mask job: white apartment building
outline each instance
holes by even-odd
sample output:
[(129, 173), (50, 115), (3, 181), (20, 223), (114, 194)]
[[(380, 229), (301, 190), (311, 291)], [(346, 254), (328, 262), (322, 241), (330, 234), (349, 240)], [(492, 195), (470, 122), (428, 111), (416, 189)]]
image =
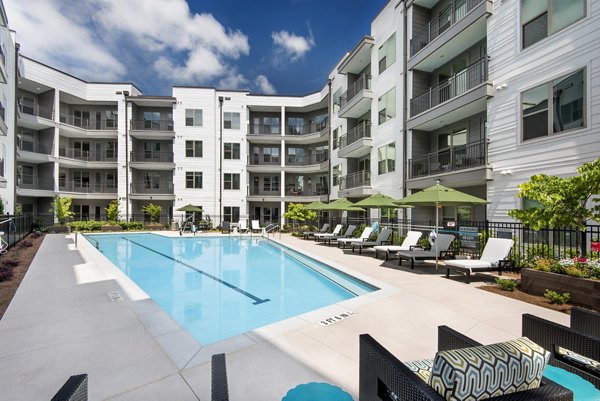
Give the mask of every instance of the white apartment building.
[(15, 168), (15, 151), (14, 146), (15, 108), (16, 104), (15, 99), (16, 52), (15, 33), (9, 29), (7, 15), (2, 2), (0, 2), (0, 199), (5, 212), (12, 212), (15, 206), (15, 190), (14, 186)]
[[(7, 136), (1, 136), (7, 186), (0, 193), (10, 212), (17, 202), (24, 212), (47, 213), (53, 195), (73, 196), (77, 218), (104, 218), (106, 204), (117, 198), (129, 219), (144, 220), (142, 207), (151, 202), (162, 206), (166, 223), (183, 205), (194, 204), (215, 222), (259, 219), (263, 225), (282, 222), (288, 204), (327, 201), (342, 197), (355, 201), (377, 192), (398, 198), (440, 182), (444, 185), (491, 200), (488, 206), (444, 206), (442, 212), (443, 220), (510, 220), (505, 212), (528, 204), (516, 197), (517, 185), (536, 173), (572, 175), (578, 165), (600, 157), (599, 107), (600, 3), (589, 0), (558, 2), (554, 0), (390, 0), (372, 22), (371, 31), (340, 59), (320, 91), (303, 96), (270, 96), (202, 87), (174, 87), (171, 96), (147, 96), (130, 83), (89, 83), (21, 55), (18, 79), (10, 75), (11, 57), (6, 57), (7, 82), (0, 85), (1, 101), (10, 117), (16, 99), (10, 97), (11, 81), (17, 88), (16, 131), (7, 117)], [(420, 207), (407, 211), (406, 217), (420, 222), (434, 217), (434, 208)], [(2, 42), (14, 46), (14, 35), (7, 30)], [(16, 174), (16, 190), (11, 192), (11, 179)], [(9, 159), (16, 143), (16, 162)]]

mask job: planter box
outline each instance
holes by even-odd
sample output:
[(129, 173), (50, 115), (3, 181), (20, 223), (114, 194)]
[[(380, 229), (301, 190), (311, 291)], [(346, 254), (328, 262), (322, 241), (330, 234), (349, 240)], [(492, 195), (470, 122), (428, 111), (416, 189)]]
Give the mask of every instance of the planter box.
[(101, 227), (101, 231), (106, 232), (123, 231), (123, 229), (118, 225), (107, 225)]
[(600, 280), (583, 279), (560, 274), (535, 270), (533, 269), (525, 268), (521, 270), (521, 289), (525, 292), (536, 295), (543, 295), (546, 289), (552, 290), (562, 294), (566, 292), (570, 293), (570, 302), (584, 306), (600, 308)]
[(146, 230), (155, 231), (162, 230), (165, 228), (162, 224), (156, 223), (147, 223), (144, 225), (144, 229)]
[(55, 233), (62, 233), (66, 234), (71, 232), (71, 227), (66, 225), (54, 225), (48, 227), (48, 233), (52, 234)]

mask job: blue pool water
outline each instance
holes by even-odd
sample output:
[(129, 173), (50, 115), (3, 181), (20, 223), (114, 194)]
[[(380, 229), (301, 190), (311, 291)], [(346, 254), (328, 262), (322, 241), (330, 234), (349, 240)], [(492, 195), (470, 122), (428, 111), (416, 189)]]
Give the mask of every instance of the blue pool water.
[(104, 234), (86, 236), (98, 241), (100, 251), (128, 276), (181, 325), (193, 335), (201, 344), (209, 344), (272, 323), (376, 290), (376, 288), (295, 251), (261, 238), (227, 237), (165, 237), (154, 234)]

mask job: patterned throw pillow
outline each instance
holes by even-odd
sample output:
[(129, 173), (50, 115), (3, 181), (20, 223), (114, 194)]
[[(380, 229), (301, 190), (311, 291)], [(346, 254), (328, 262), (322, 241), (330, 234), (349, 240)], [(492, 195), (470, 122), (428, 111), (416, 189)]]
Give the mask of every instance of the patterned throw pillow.
[(550, 353), (526, 337), (496, 344), (437, 352), (429, 381), (429, 385), (447, 400), (452, 401), (474, 401), (539, 387), (543, 371), (550, 358)]
[(569, 362), (573, 365), (593, 373), (600, 374), (600, 362), (596, 361), (592, 359), (581, 355), (565, 348), (559, 346), (555, 346), (555, 352), (557, 356), (560, 356), (560, 359)]
[(422, 380), (426, 383), (428, 383), (431, 375), (431, 371), (433, 366), (433, 359), (427, 359), (423, 360), (419, 360), (407, 362), (402, 362), (406, 366)]

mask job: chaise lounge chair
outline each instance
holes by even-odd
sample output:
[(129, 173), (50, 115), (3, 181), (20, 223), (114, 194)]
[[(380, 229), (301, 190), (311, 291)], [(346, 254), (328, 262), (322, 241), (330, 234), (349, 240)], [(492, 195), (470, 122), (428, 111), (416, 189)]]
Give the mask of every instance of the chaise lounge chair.
[(224, 234), (230, 234), (231, 232), (230, 222), (228, 221), (223, 221), (221, 227), (221, 233)]
[(369, 248), (371, 247), (384, 245), (390, 243), (389, 239), (392, 233), (391, 229), (383, 228), (375, 241), (368, 241), (356, 242), (352, 243), (352, 253), (356, 248), (359, 250), (359, 254), (362, 254), (362, 250), (365, 248)]
[(446, 268), (446, 277), (448, 279), (451, 271), (456, 271), (466, 274), (466, 283), (470, 283), (470, 275), (477, 272), (498, 270), (498, 274), (502, 276), (502, 270), (509, 267), (514, 268), (514, 261), (506, 259), (510, 252), (514, 244), (513, 239), (489, 238), (479, 260), (470, 260), (466, 259), (449, 261), (445, 262)]
[(418, 231), (409, 231), (401, 245), (382, 245), (374, 247), (375, 253), (375, 257), (378, 258), (380, 252), (385, 253), (385, 261), (389, 260), (390, 254), (401, 251), (409, 251), (416, 247), (418, 242), (422, 235), (422, 233)]
[(343, 225), (341, 224), (337, 224), (332, 233), (315, 233), (314, 235), (315, 241), (318, 241), (325, 238), (333, 236), (337, 236), (340, 235)]
[[(443, 401), (447, 399), (483, 399), (486, 392), (490, 401), (550, 400), (563, 401), (573, 401), (573, 392), (541, 375), (549, 354), (535, 343), (523, 338), (504, 343), (484, 346), (446, 326), (438, 326), (438, 353), (434, 359), (409, 362), (402, 362), (367, 333), (359, 336), (360, 353), (359, 362), (359, 400), (364, 401), (397, 400), (424, 401)], [(511, 349), (510, 354), (494, 352), (499, 349)], [(514, 391), (518, 388), (525, 388), (520, 391)]]
[(339, 249), (341, 244), (344, 250), (346, 245), (352, 245), (353, 243), (360, 242), (368, 241), (368, 240), (371, 235), (373, 230), (372, 227), (365, 227), (359, 238), (341, 238), (337, 240), (338, 246)]
[(254, 233), (261, 232), (262, 228), (261, 230), (260, 224), (258, 220), (252, 220), (251, 223), (251, 229), (252, 233)]
[(344, 234), (333, 236), (335, 235), (327, 234), (328, 233), (322, 234), (318, 234), (318, 238), (317, 241), (322, 240), (324, 241), (322, 242), (327, 242), (329, 246), (331, 245), (331, 241), (336, 241), (336, 243), (339, 239), (352, 238), (353, 234), (356, 229), (356, 225), (349, 225), (344, 233)]
[(241, 233), (247, 233), (249, 229), (248, 228), (246, 220), (240, 220), (238, 224), (238, 232)]
[[(399, 265), (402, 266), (402, 260), (411, 260), (411, 269), (414, 269), (414, 262), (417, 260), (426, 260), (439, 258), (440, 259), (444, 259), (449, 253), (448, 249), (455, 237), (449, 234), (439, 234), (436, 240), (436, 244), (432, 245), (432, 249), (428, 251), (423, 250), (403, 251), (397, 253), (399, 260)], [(437, 256), (436, 253), (436, 248), (437, 250)]]
[(325, 223), (320, 230), (321, 231), (309, 231), (303, 232), (303, 238), (305, 239), (309, 239), (310, 236), (314, 236), (314, 234), (321, 233), (326, 233), (328, 230), (330, 226), (328, 223)]

